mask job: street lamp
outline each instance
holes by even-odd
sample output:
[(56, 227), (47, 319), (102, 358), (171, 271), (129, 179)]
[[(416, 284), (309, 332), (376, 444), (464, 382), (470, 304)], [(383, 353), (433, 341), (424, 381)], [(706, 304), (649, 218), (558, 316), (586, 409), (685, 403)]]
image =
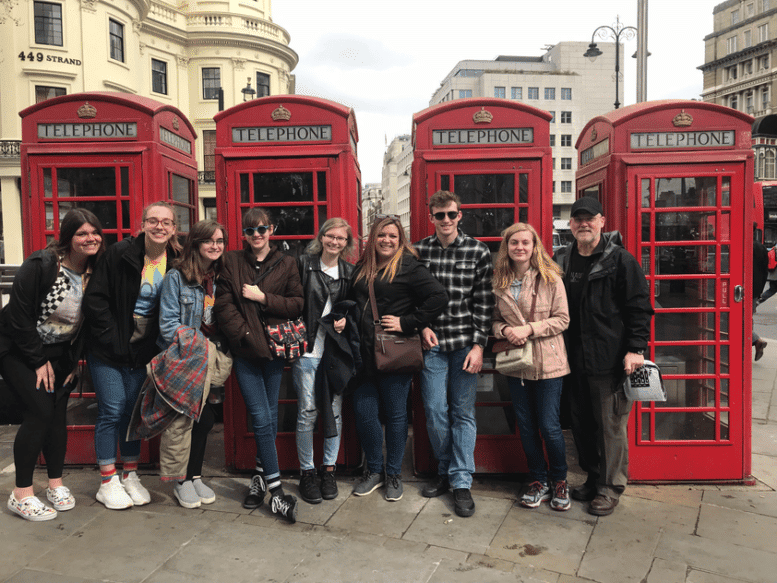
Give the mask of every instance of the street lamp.
[(618, 109), (620, 105), (619, 98), (619, 78), (620, 66), (619, 62), (620, 56), (620, 38), (622, 34), (625, 41), (633, 38), (637, 32), (636, 28), (632, 26), (622, 26), (617, 16), (614, 28), (609, 26), (601, 26), (596, 29), (592, 35), (592, 40), (587, 51), (582, 55), (594, 62), (597, 57), (603, 54), (593, 39), (598, 35), (600, 39), (614, 38), (615, 42), (615, 87), (616, 99), (614, 105), (615, 109)]
[(250, 99), (253, 99), (256, 92), (251, 86), (251, 79), (250, 76), (247, 80), (247, 86), (240, 91), (243, 93), (244, 101), (245, 102)]

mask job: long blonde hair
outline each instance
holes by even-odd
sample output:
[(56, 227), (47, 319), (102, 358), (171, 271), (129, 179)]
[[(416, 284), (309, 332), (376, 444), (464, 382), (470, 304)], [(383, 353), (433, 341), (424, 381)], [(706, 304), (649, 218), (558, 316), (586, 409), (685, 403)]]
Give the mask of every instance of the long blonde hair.
[(399, 219), (393, 216), (377, 219), (372, 226), (364, 251), (356, 264), (358, 272), (355, 282), (363, 278), (369, 283), (374, 281), (377, 276), (378, 271), (376, 253), (378, 236), (382, 229), (391, 224), (395, 225), (399, 233), (399, 244), (398, 249), (387, 265), (381, 279), (392, 282), (402, 261), (402, 256), (406, 252), (418, 258), (418, 252), (408, 241), (403, 228)]
[(535, 229), (530, 224), (518, 222), (512, 225), (504, 230), (501, 234), (502, 238), (493, 271), (492, 286), (494, 290), (506, 290), (516, 278), (518, 274), (513, 267), (513, 263), (508, 254), (508, 240), (515, 234), (521, 232), (530, 232), (533, 239), (533, 250), (530, 260), (530, 266), (539, 271), (544, 282), (551, 283), (554, 274), (558, 276), (564, 275), (561, 268), (554, 262), (545, 249)]

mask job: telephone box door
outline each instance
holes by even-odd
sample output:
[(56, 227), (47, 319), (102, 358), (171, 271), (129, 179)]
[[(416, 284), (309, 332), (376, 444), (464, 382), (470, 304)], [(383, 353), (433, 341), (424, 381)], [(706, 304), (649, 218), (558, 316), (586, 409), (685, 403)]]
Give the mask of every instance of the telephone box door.
[(741, 479), (743, 470), (743, 409), (745, 380), (744, 360), (750, 361), (749, 314), (741, 290), (751, 290), (745, 280), (746, 264), (753, 252), (742, 243), (748, 241), (742, 197), (734, 193), (744, 193), (745, 164), (732, 164), (632, 167), (628, 169), (629, 190), (633, 187), (639, 201), (637, 236), (638, 255), (651, 288), (655, 310), (650, 356), (662, 370), (668, 397), (666, 402), (636, 403), (631, 420), (630, 478), (634, 480), (704, 480)]

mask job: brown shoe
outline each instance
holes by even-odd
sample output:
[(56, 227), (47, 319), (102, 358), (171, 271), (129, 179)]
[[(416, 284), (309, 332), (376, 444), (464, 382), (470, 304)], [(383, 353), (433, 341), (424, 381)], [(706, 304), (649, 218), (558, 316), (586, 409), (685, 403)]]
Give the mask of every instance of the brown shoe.
[(583, 484), (574, 488), (570, 492), (570, 496), (575, 500), (583, 502), (587, 502), (591, 501), (596, 497), (597, 493), (596, 486), (586, 482)]
[(602, 516), (606, 516), (612, 514), (619, 501), (617, 498), (613, 498), (599, 493), (590, 503), (588, 507), (588, 512), (593, 515)]
[(755, 343), (755, 355), (754, 360), (757, 361), (763, 356), (765, 347), (767, 346), (767, 342), (760, 339)]

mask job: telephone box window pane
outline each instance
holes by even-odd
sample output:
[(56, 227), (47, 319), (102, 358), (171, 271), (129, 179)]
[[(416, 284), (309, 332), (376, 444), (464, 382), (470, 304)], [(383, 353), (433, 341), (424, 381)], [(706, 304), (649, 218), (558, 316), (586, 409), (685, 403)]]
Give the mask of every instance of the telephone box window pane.
[(663, 213), (656, 213), (656, 241), (690, 241), (717, 240), (721, 233), (729, 233), (725, 224), (721, 230), (716, 228), (717, 216), (715, 211), (687, 212), (672, 212)]
[(721, 337), (722, 342), (728, 341), (729, 325), (729, 315), (726, 311), (720, 314), (721, 322), (720, 329)]
[(130, 196), (129, 179), (129, 168), (125, 166), (119, 168), (120, 173), (121, 191), (120, 196)]
[(327, 174), (324, 172), (317, 172), (318, 201), (327, 201), (327, 179), (326, 181)]
[[(463, 232), (471, 236), (482, 237), (499, 237), (502, 231), (515, 222), (513, 208), (498, 208), (494, 209), (474, 208), (464, 208), (460, 225)], [(520, 220), (525, 223), (525, 218)]]
[(52, 184), (53, 186), (52, 177), (52, 172), (51, 168), (44, 168), (43, 171), (44, 197), (47, 198), (51, 198), (53, 194)]
[(722, 177), (721, 198), (721, 203), (724, 207), (731, 206), (730, 194), (731, 190), (731, 181), (730, 177)]
[(524, 204), (528, 204), (528, 174), (519, 174), (519, 198), (518, 202)]
[(284, 239), (275, 241), (275, 244), (285, 253), (295, 258), (299, 258), (304, 253), (307, 246), (310, 242), (310, 239)]
[(729, 374), (729, 345), (721, 345), (720, 370), (720, 374)]
[[(514, 408), (510, 405), (502, 407), (495, 406), (487, 407), (476, 407), (476, 413), (477, 435), (514, 435), (516, 431)], [(477, 393), (479, 402), (512, 402), (505, 377), (499, 374), (481, 374), (478, 376)], [(492, 353), (487, 353), (489, 363), (493, 369), (493, 357)]]
[(715, 341), (716, 337), (714, 314), (694, 313), (678, 313), (656, 313), (654, 317), (656, 341)]
[(650, 441), (650, 417), (651, 417), (649, 412), (642, 412), (641, 421), (642, 441)]
[(34, 1), (35, 43), (40, 44), (59, 46), (63, 46), (62, 8), (60, 4)]
[(240, 174), (240, 183), (241, 203), (245, 204), (250, 202), (250, 185), (249, 178), (250, 178), (248, 174)]
[(721, 385), (720, 394), (720, 407), (729, 407), (729, 380), (724, 378), (725, 379), (720, 379), (720, 387)]
[(460, 197), (462, 204), (515, 204), (514, 189), (514, 174), (481, 174), (477, 175), (454, 175), (454, 192)]
[(730, 267), (729, 262), (730, 258), (729, 245), (721, 245), (721, 263), (720, 274), (730, 274)]
[(716, 199), (717, 179), (713, 177), (677, 177), (673, 178), (657, 178), (656, 183), (656, 208), (667, 207), (716, 206)]
[(116, 196), (116, 167), (97, 167), (95, 168), (57, 168), (57, 196), (61, 198), (73, 196)]
[(190, 230), (191, 223), (190, 210), (188, 207), (174, 206), (177, 233), (182, 234), (187, 234)]
[(307, 201), (313, 202), (313, 172), (307, 173), (253, 173), (254, 198), (252, 202), (256, 203), (281, 202), (289, 203)]
[(295, 235), (315, 235), (313, 207), (309, 206), (301, 207), (287, 206), (269, 209), (276, 226), (274, 234), (278, 236)]
[(650, 179), (641, 179), (642, 190), (641, 199), (643, 208), (650, 208)]
[(528, 223), (528, 211), (526, 207), (521, 207), (519, 210), (519, 216), (518, 220), (519, 222)]
[(327, 218), (327, 208), (324, 204), (318, 207), (318, 229), (315, 230), (315, 234), (317, 234), (322, 225), (326, 222)]
[(191, 189), (191, 181), (184, 177), (172, 173), (172, 197), (174, 201), (186, 204), (190, 204), (192, 203), (190, 195)]
[(122, 230), (131, 230), (131, 217), (129, 207), (129, 201), (125, 200), (121, 202), (122, 216)]
[(656, 249), (657, 259), (655, 269), (655, 275), (686, 274), (692, 275), (702, 274), (716, 274), (715, 246), (686, 246), (676, 245), (674, 246), (663, 246)]
[(716, 306), (716, 298), (715, 293), (716, 281), (711, 279), (674, 279), (670, 280), (656, 280), (655, 287), (656, 308), (711, 308)]
[(440, 178), (440, 189), (443, 190), (450, 191), (450, 176), (448, 175), (442, 175)]
[(650, 242), (651, 238), (651, 215), (647, 213), (642, 213), (641, 221), (642, 225), (641, 242)]
[(656, 441), (678, 440), (676, 441), (698, 440), (711, 441), (715, 440), (715, 426), (714, 413), (708, 412), (685, 412), (681, 413), (655, 413), (655, 437)]
[[(714, 406), (714, 383), (715, 379), (664, 379), (664, 385), (667, 395), (667, 401), (654, 403), (656, 408), (680, 407), (694, 408)], [(675, 366), (672, 362), (659, 364), (663, 375), (668, 374), (678, 374), (677, 370), (682, 370), (682, 362), (678, 361)], [(664, 372), (666, 365), (668, 372)], [(709, 401), (711, 395), (713, 400)]]

